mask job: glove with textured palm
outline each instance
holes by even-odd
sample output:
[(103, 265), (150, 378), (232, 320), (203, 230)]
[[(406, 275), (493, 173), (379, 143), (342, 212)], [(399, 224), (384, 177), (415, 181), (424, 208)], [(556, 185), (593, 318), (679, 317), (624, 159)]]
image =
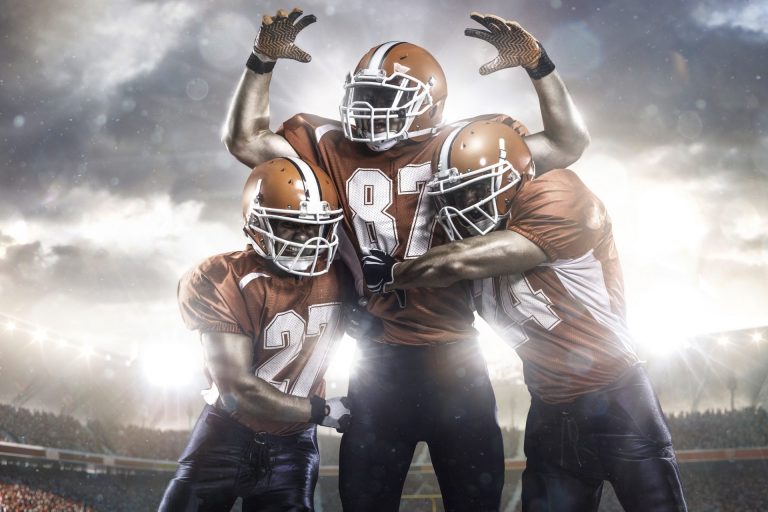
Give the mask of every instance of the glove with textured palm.
[(311, 56), (295, 44), (296, 38), (300, 31), (317, 20), (315, 15), (307, 15), (302, 17), (303, 11), (295, 7), (289, 14), (284, 10), (278, 10), (275, 16), (264, 15), (258, 36), (255, 41), (253, 50), (254, 54), (263, 60), (275, 60), (283, 58), (291, 59), (306, 63), (311, 60)]
[(480, 67), (480, 75), (486, 75), (505, 68), (520, 66), (524, 67), (532, 79), (540, 79), (552, 72), (555, 68), (541, 44), (528, 32), (516, 22), (507, 20), (494, 15), (484, 15), (472, 11), (470, 18), (479, 23), (487, 30), (468, 28), (464, 32), (466, 36), (477, 38), (487, 42), (494, 46), (498, 51), (498, 55), (492, 60)]
[(392, 256), (385, 252), (377, 249), (371, 249), (368, 255), (364, 255), (361, 261), (364, 278), (367, 289), (372, 293), (386, 293), (393, 291), (396, 295), (401, 308), (406, 308), (406, 298), (405, 291), (400, 289), (388, 290), (385, 288), (394, 282), (394, 268), (398, 263)]

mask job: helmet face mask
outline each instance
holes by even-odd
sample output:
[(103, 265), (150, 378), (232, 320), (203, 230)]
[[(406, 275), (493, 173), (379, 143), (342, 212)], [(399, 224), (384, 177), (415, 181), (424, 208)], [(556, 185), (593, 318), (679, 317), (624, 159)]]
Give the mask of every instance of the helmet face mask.
[(344, 86), (344, 96), (339, 109), (345, 137), (353, 142), (365, 142), (373, 151), (386, 151), (399, 141), (428, 134), (441, 119), (443, 101), (447, 92), (444, 75), (439, 65), (430, 54), (418, 46), (401, 42), (389, 42), (372, 49), (362, 59), (355, 70), (347, 76)]
[(278, 268), (294, 275), (307, 276), (318, 275), (328, 271), (339, 244), (337, 229), (340, 218), (340, 211), (332, 212), (329, 207), (324, 212), (314, 213), (300, 212), (259, 207), (258, 200), (254, 200), (251, 216), (245, 228), (255, 250), (266, 258), (271, 260)]
[(491, 165), (461, 174), (456, 167), (437, 173), (427, 185), (427, 194), (433, 197), (438, 210), (437, 219), (451, 240), (461, 239), (486, 234), (496, 229), (507, 212), (500, 212), (497, 203), (496, 198), (516, 185), (520, 180), (520, 176), (510, 163), (501, 159)]
[(501, 122), (490, 120), (478, 120), (456, 126), (443, 141), (433, 157), (432, 166), (436, 171), (426, 186), (426, 193), (434, 200), (437, 210), (437, 219), (450, 239), (455, 240), (486, 234), (497, 229), (507, 217), (519, 185), (523, 180), (533, 177), (533, 163), (529, 150), (522, 137), (511, 127)]
[(315, 276), (329, 272), (339, 244), (337, 229), (343, 217), (342, 209), (338, 208), (336, 195), (330, 184), (330, 180), (325, 173), (296, 158), (277, 158), (254, 169), (246, 184), (243, 200), (244, 231), (256, 253), (270, 261), (280, 270), (298, 276)]
[(398, 71), (389, 77), (380, 70), (362, 70), (356, 74), (349, 76), (344, 86), (345, 94), (340, 110), (345, 136), (352, 141), (370, 143), (374, 145), (392, 142), (389, 147), (398, 141), (408, 138), (408, 131), (415, 118), (425, 113), (433, 105), (429, 90), (432, 86)]

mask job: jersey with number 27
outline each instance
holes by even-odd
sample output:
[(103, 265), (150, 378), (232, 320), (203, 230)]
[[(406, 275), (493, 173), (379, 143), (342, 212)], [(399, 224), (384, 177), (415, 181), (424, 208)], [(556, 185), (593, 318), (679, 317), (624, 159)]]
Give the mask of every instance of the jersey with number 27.
[[(373, 152), (364, 143), (347, 141), (338, 121), (307, 114), (299, 114), (286, 121), (278, 132), (292, 145), (302, 159), (308, 160), (326, 170), (332, 178), (337, 189), (345, 215), (345, 227), (360, 256), (375, 248), (386, 252), (399, 261), (416, 258), (422, 255), (431, 247), (445, 242), (443, 231), (436, 225), (434, 203), (425, 193), (425, 185), (432, 177), (431, 160), (444, 137), (453, 129), (453, 125), (447, 125), (425, 141), (404, 141), (383, 152)], [(455, 342), (475, 337), (470, 289), (465, 282), (442, 289), (408, 289), (405, 309), (401, 308), (394, 294), (374, 295), (369, 298), (369, 312), (383, 320), (383, 332), (378, 340), (385, 343), (417, 345)], [(512, 122), (507, 116), (488, 115), (481, 118)]]
[[(341, 267), (335, 263), (326, 274), (309, 278), (299, 278), (275, 273), (265, 260), (250, 249), (212, 256), (183, 276), (179, 283), (178, 298), (183, 320), (188, 328), (199, 331), (241, 334), (250, 337), (253, 342), (252, 372), (283, 392), (303, 397), (315, 394), (323, 396), (325, 387), (323, 377), (335, 344), (343, 334), (342, 311), (344, 292), (340, 279)], [(305, 429), (307, 424), (276, 422), (265, 417), (256, 424), (248, 423), (252, 429), (280, 435), (288, 435)]]

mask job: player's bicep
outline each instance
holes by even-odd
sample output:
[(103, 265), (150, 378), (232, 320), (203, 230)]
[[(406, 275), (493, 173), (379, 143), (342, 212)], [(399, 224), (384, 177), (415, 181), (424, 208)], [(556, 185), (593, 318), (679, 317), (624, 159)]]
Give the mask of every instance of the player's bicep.
[(551, 170), (566, 167), (575, 161), (579, 157), (574, 157), (561, 150), (544, 132), (538, 132), (524, 137), (525, 142), (529, 149), (535, 166), (536, 175), (539, 176)]
[(229, 392), (236, 382), (250, 371), (253, 352), (251, 337), (240, 334), (217, 332), (202, 332), (201, 337), (205, 365), (214, 381), (221, 392)]
[(226, 145), (230, 152), (241, 162), (250, 168), (254, 167), (269, 160), (280, 157), (298, 157), (297, 152), (284, 137), (268, 130), (265, 130), (256, 134), (251, 138), (243, 140), (233, 141)]

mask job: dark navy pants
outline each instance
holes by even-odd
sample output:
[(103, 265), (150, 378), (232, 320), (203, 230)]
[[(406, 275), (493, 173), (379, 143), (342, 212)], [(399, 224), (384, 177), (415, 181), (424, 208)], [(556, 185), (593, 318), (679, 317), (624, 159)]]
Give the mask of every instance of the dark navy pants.
[(229, 512), (237, 497), (243, 497), (243, 512), (313, 511), (313, 495), (318, 476), (319, 459), (315, 426), (293, 435), (279, 436), (253, 432), (211, 406), (206, 406), (194, 428), (189, 442), (179, 461), (179, 466), (165, 493), (158, 512)]
[(613, 384), (602, 390), (585, 395), (568, 404), (550, 405), (533, 396), (525, 430), (525, 450), (527, 465), (523, 475), (522, 503), (524, 512), (584, 512), (597, 511), (605, 479), (611, 483), (624, 510), (628, 512), (683, 512), (687, 511), (670, 433), (656, 396), (643, 368), (639, 365), (631, 368)]
[(417, 442), (427, 442), (447, 512), (481, 512), (498, 511), (504, 479), (504, 468), (502, 438), (496, 417), (496, 405), (486, 366), (476, 342), (469, 341), (439, 346), (395, 346), (366, 341), (358, 343), (360, 359), (349, 384), (349, 396), (352, 401), (352, 422), (341, 442), (339, 479), (342, 504), (345, 512), (398, 511), (403, 486)]

